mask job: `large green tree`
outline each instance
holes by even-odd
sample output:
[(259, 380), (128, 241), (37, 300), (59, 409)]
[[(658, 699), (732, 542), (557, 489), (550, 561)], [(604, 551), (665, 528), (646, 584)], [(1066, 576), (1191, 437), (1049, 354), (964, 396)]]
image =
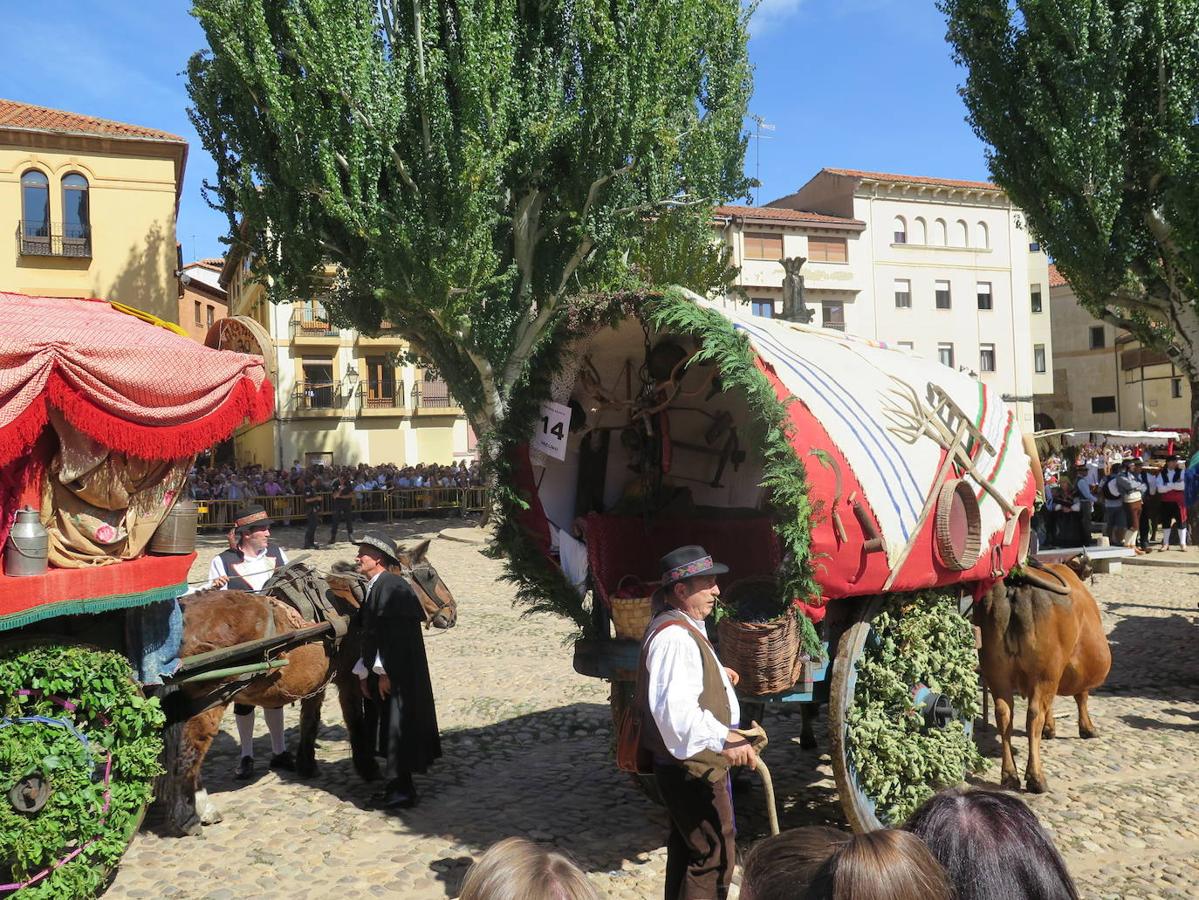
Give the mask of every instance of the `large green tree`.
[[(706, 230), (711, 205), (746, 193), (742, 123), (751, 86), (745, 15), (739, 0), (195, 0), (193, 10), (210, 44), (188, 64), (193, 122), (218, 168), (209, 199), (229, 216), (232, 232), (251, 246), (259, 275), (270, 277), (275, 300), (325, 294), (333, 315), (370, 333), (386, 319), (444, 374), (477, 430), (484, 433), (502, 424), (534, 358), (560, 333), (573, 297), (637, 287), (657, 274), (693, 280), (685, 286), (704, 292), (728, 273)], [(663, 248), (696, 252), (698, 263), (670, 264), (652, 252)]]
[(975, 132), (988, 144), (991, 174), (1027, 215), (1028, 222), (1084, 304), (1095, 314), (1164, 349), (1190, 382), (1192, 427), (1199, 429), (1199, 115), (1199, 0), (940, 0), (957, 61), (969, 69), (962, 91)]

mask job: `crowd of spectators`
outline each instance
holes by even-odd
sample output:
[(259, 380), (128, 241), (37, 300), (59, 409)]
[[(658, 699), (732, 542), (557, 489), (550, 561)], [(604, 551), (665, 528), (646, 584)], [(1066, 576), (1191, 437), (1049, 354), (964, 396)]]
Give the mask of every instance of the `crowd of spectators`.
[(1187, 509), (1196, 501), (1195, 492), (1199, 485), (1199, 466), (1193, 464), (1188, 468), (1186, 456), (1173, 453), (1155, 456), (1146, 446), (1083, 446), (1074, 453), (1053, 454), (1044, 461), (1045, 504), (1034, 520), (1034, 529), (1040, 546), (1083, 547), (1093, 544), (1092, 534), (1097, 524), (1112, 545), (1124, 545), (1140, 553), (1150, 552), (1159, 539), (1162, 550), (1173, 545), (1183, 550), (1187, 544)]
[(228, 465), (199, 467), (192, 471), (190, 481), (193, 500), (242, 500), (289, 495), (302, 495), (312, 477), (319, 492), (332, 492), (342, 478), (348, 479), (356, 496), (371, 491), (387, 491), (420, 488), (462, 488), (479, 486), (483, 483), (478, 461), (461, 461), (447, 465), (421, 464), (414, 466), (381, 465), (333, 466), (314, 465), (306, 468), (297, 459), (288, 469), (269, 469), (257, 465), (238, 467)]
[[(855, 835), (825, 826), (799, 827), (759, 841), (745, 853), (740, 885), (740, 900), (1078, 900), (1077, 889), (1052, 839), (1025, 803), (1014, 795), (995, 791), (954, 787), (932, 796), (902, 827)], [(468, 871), (460, 893), (461, 900), (598, 900), (598, 893), (578, 867), (559, 852), (512, 837), (491, 847)]]

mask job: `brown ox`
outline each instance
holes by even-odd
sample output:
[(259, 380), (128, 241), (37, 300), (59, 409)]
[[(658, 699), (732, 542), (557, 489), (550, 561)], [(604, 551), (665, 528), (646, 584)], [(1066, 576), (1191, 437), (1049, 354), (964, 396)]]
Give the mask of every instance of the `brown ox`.
[(996, 724), (1003, 744), (1001, 786), (1018, 790), (1020, 783), (1011, 748), (1014, 693), (1028, 699), (1027, 726), (1029, 757), (1025, 774), (1027, 790), (1039, 794), (1047, 789), (1040, 756), (1040, 740), (1055, 737), (1052, 707), (1055, 696), (1073, 696), (1078, 705), (1080, 738), (1093, 738), (1097, 733), (1088, 711), (1088, 694), (1105, 680), (1111, 666), (1111, 654), (1094, 596), (1069, 566), (1054, 564), (996, 584), (979, 605), (978, 623), (982, 632), (981, 664), (984, 681), (995, 697)]
[[(332, 573), (326, 580), (337, 598), (338, 612), (350, 617), (351, 625), (335, 653), (330, 642), (320, 638), (271, 656), (289, 660), (287, 666), (253, 677), (235, 696), (227, 697), (168, 730), (168, 770), (157, 791), (170, 826), (177, 834), (200, 834), (201, 826), (221, 821), (221, 815), (203, 788), (202, 766), (228, 704), (233, 701), (272, 709), (301, 701), (300, 734), (296, 755), (297, 773), (305, 778), (316, 774), (315, 745), (326, 687), (331, 679), (338, 687), (338, 697), (350, 740), (355, 771), (367, 781), (380, 777), (367, 731), (357, 677), (351, 673), (362, 646), (355, 613), (358, 603), (349, 580)], [(181, 657), (258, 639), (266, 636), (268, 616), (273, 620), (276, 635), (296, 629), (295, 613), (281, 603), (259, 594), (236, 591), (211, 591), (184, 599), (184, 632)], [(444, 602), (454, 601), (447, 587), (426, 560), (427, 540), (411, 551), (401, 551), (400, 560), (405, 569), (428, 565), (435, 591)], [(183, 688), (193, 698), (206, 694), (216, 682)], [(407, 578), (420, 599), (425, 590), (414, 578)]]

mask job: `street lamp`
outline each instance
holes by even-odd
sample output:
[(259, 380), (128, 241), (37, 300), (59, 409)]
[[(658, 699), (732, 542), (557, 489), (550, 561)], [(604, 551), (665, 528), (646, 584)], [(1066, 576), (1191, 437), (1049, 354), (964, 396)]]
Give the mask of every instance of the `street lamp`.
[(350, 364), (346, 370), (344, 378), (349, 387), (349, 392), (352, 396), (355, 393), (359, 379), (359, 373), (353, 364)]

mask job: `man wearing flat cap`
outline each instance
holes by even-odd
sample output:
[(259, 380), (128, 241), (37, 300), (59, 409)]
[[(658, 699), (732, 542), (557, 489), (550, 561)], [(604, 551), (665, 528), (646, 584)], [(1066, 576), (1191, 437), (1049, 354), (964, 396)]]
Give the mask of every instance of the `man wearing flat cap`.
[(666, 900), (727, 897), (735, 860), (734, 821), (728, 773), (729, 766), (757, 764), (753, 746), (732, 728), (740, 723), (740, 711), (734, 688), (739, 676), (722, 665), (708, 639), (704, 620), (713, 611), (719, 591), (715, 580), (729, 569), (716, 561), (699, 545), (678, 548), (661, 559), (661, 585), (653, 599), (655, 613), (644, 639), (637, 701), (642, 723), (641, 747), (653, 757), (653, 771), (671, 821), (665, 881)]
[[(271, 520), (262, 505), (247, 505), (235, 513), (232, 546), (215, 557), (210, 565), (209, 578), (212, 586), (230, 590), (257, 591), (263, 588), (275, 569), (286, 565), (288, 561), (285, 552), (270, 540)], [(239, 764), (234, 776), (239, 780), (248, 780), (254, 773), (253, 735), (255, 707), (247, 704), (234, 703), (234, 711), (241, 749)], [(295, 760), (285, 746), (283, 709), (263, 709), (272, 744), (271, 769), (295, 770)]]
[(424, 772), (441, 754), (434, 699), (421, 628), (426, 618), (419, 600), (406, 579), (388, 570), (388, 566), (399, 566), (396, 546), (385, 534), (370, 531), (359, 539), (358, 554), (359, 570), (368, 580), (367, 594), (361, 613), (363, 640), (361, 657), (355, 669), (366, 696), (371, 697), (369, 677), (371, 670), (377, 675), (379, 700), (387, 705), (387, 783), (383, 791), (371, 799), (382, 809), (402, 809), (416, 806), (419, 797), (411, 774)]

